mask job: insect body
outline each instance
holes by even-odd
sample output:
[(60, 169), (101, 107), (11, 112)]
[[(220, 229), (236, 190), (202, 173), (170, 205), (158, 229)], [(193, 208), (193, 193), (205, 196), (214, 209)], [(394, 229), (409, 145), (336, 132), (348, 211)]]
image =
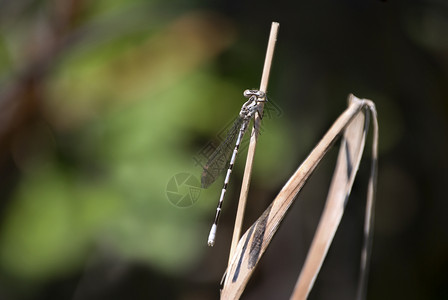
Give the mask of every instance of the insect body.
[[(258, 113), (261, 118), (262, 112), (262, 103), (266, 101), (265, 93), (257, 90), (245, 90), (243, 94), (248, 100), (244, 103), (238, 116), (234, 124), (228, 133), (226, 138), (211, 156), (209, 160), (206, 164), (203, 171), (201, 181), (202, 187), (206, 188), (215, 181), (218, 176), (223, 172), (230, 158), (223, 186), (217, 208), (214, 220), (208, 239), (208, 245), (213, 247), (215, 240), (216, 232), (223, 202), (233, 167), (239, 148), (240, 144), (252, 118)], [(235, 145), (232, 152), (232, 145)]]

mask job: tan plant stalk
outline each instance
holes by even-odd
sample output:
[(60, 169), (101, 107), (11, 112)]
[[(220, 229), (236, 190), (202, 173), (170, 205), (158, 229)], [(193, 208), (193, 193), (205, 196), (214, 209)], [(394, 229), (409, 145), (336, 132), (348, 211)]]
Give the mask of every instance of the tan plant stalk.
[[(260, 128), (260, 116), (256, 113), (254, 120), (254, 124), (251, 135), (243, 178), (242, 184), (234, 228), (234, 229), (229, 257), (229, 264), (231, 258), (233, 255), (240, 238), (244, 215), (250, 183), (253, 162), (258, 136), (258, 128)], [(273, 21), (271, 28), (265, 60), (261, 81), (260, 88), (259, 90), (265, 93), (267, 92), (267, 87), (274, 51), (276, 41), (279, 27), (279, 23)]]

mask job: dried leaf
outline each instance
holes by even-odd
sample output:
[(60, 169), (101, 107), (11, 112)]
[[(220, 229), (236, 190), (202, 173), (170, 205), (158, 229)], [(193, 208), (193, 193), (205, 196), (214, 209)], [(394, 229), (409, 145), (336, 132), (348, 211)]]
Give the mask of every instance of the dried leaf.
[[(341, 115), (306, 159), (288, 181), (271, 204), (259, 218), (246, 232), (239, 241), (235, 254), (230, 261), (221, 295), (221, 299), (236, 299), (240, 297), (249, 279), (288, 210), (306, 181), (338, 137), (343, 133), (343, 140), (336, 167), (323, 215), (306, 261), (293, 295), (293, 299), (304, 299), (310, 291), (340, 222), (359, 164), (367, 131), (368, 117), (367, 107), (371, 110), (374, 116), (374, 140), (377, 137), (376, 115), (373, 102), (366, 100), (361, 100), (350, 94), (349, 101), (349, 107)], [(370, 233), (375, 180), (371, 180), (369, 184), (367, 213), (366, 222), (367, 232)], [(367, 266), (368, 251), (365, 251), (363, 265)], [(374, 152), (374, 166), (376, 166), (376, 148)], [(374, 141), (374, 149), (378, 142)]]

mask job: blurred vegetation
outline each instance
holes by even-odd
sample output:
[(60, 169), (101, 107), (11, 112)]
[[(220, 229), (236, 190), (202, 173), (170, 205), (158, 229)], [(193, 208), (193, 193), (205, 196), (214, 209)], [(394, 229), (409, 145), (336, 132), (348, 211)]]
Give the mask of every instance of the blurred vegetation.
[[(12, 185), (5, 186), (9, 194), (5, 199), (0, 240), (0, 266), (6, 283), (14, 278), (26, 286), (38, 285), (83, 269), (84, 261), (90, 257), (112, 256), (120, 260), (139, 261), (161, 272), (179, 274), (197, 264), (205, 249), (204, 239), (213, 213), (214, 201), (200, 201), (189, 210), (177, 208), (170, 203), (165, 195), (167, 182), (179, 172), (189, 172), (199, 177), (201, 169), (193, 163), (193, 158), (202, 145), (191, 143), (194, 135), (202, 136), (201, 143), (206, 143), (237, 112), (242, 100), (241, 87), (219, 75), (213, 59), (235, 42), (235, 28), (224, 17), (212, 12), (173, 10), (165, 14), (157, 1), (100, 1), (92, 3), (77, 1), (3, 2), (2, 19), (2, 64), (4, 121), (12, 123), (1, 138), (4, 146), (3, 165), (13, 164), (17, 178)], [(8, 110), (12, 103), (22, 101), (14, 105), (24, 106)], [(272, 134), (266, 137), (268, 141), (278, 138)], [(1, 176), (13, 176), (6, 169)], [(278, 146), (271, 149), (271, 153), (279, 151)]]
[[(218, 297), (218, 283), (226, 264), (235, 200), (244, 162), (243, 154), (238, 160), (215, 249), (205, 248), (221, 182), (202, 192), (197, 202), (189, 208), (178, 208), (167, 199), (166, 190), (169, 180), (183, 171), (199, 178), (202, 168), (194, 160), (209, 142), (218, 143), (220, 134), (241, 109), (243, 89), (257, 87), (260, 78), (270, 23), (277, 20), (281, 25), (268, 94), (277, 115), (265, 118), (256, 156), (251, 194), (258, 208), (248, 208), (249, 222), (257, 217), (343, 108), (349, 92), (375, 101), (380, 115), (380, 161), (377, 220), (369, 298), (441, 299), (448, 296), (447, 277), (448, 224), (443, 212), (447, 209), (443, 188), (448, 178), (447, 144), (448, 94), (448, 5), (442, 1), (369, 1), (273, 3), (261, 1), (178, 1), (110, 0), (14, 1), (2, 0), (0, 4), (0, 299), (209, 299)], [(270, 286), (261, 279), (247, 297), (271, 299), (289, 297), (322, 206), (322, 202), (332, 165), (325, 162), (314, 184), (304, 192), (306, 200), (292, 214), (271, 253), (282, 252), (281, 257), (267, 254), (265, 278), (273, 278)], [(354, 200), (332, 248), (347, 250), (329, 256), (312, 298), (350, 298), (357, 271), (347, 271), (343, 266), (357, 267), (361, 236), (363, 187), (354, 188)]]

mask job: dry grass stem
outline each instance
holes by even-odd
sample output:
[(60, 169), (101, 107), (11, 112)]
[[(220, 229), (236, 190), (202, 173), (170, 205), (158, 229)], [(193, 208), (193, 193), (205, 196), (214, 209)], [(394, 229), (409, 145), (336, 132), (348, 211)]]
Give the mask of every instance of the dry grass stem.
[[(251, 135), (243, 178), (242, 184), (234, 228), (234, 229), (228, 263), (230, 264), (230, 260), (234, 253), (237, 245), (240, 238), (244, 215), (250, 183), (252, 167), (254, 158), (258, 134), (257, 129), (260, 128), (260, 116), (256, 113), (254, 120), (254, 124)], [(273, 21), (271, 28), (265, 60), (261, 82), (259, 90), (266, 93), (271, 66), (279, 27), (279, 23)]]

